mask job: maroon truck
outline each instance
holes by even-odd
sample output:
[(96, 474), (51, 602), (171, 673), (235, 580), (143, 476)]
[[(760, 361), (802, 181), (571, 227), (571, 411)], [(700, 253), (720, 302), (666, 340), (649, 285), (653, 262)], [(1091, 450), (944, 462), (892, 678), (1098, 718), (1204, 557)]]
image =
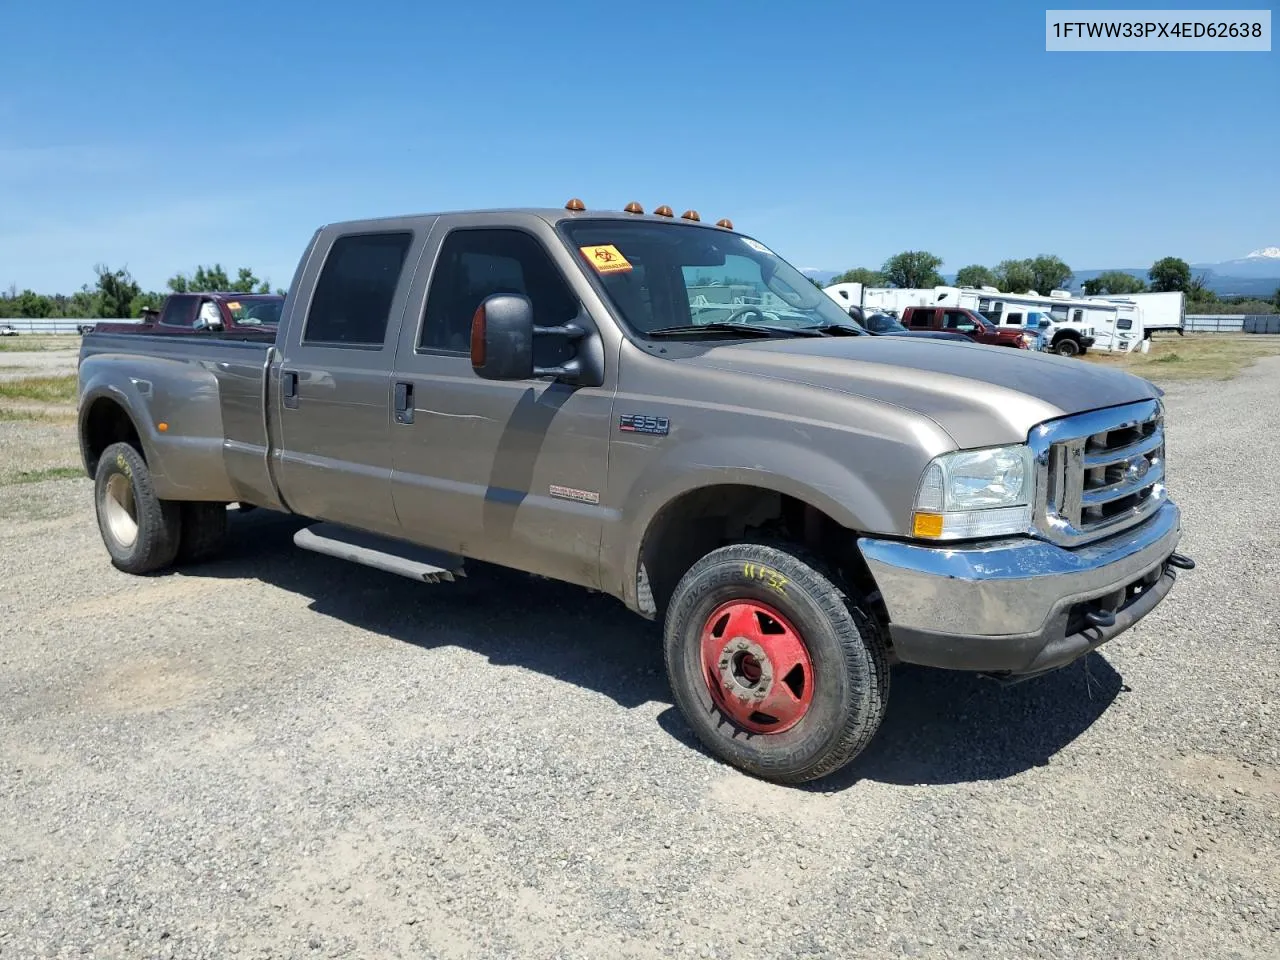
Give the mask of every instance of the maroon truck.
[(218, 333), (229, 338), (274, 341), (285, 297), (278, 294), (259, 294), (228, 292), (202, 292), (198, 293), (176, 293), (168, 296), (159, 311), (145, 310), (141, 322), (99, 323), (94, 328), (95, 332), (111, 333), (190, 334), (198, 332)]
[(905, 308), (900, 322), (910, 330), (938, 330), (958, 333), (984, 344), (1032, 350), (1036, 337), (1036, 332), (1019, 329), (1000, 329), (979, 313), (968, 309), (936, 306), (915, 306)]

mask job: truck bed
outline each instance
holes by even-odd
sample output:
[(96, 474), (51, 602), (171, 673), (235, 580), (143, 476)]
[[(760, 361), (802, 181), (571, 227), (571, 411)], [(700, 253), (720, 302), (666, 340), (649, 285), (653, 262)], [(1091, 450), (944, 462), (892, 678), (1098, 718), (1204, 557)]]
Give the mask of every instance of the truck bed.
[[(137, 333), (93, 333), (82, 337), (79, 370), (82, 423), (114, 406), (121, 392), (133, 394), (126, 399), (159, 495), (170, 499), (240, 501), (273, 507), (281, 506), (269, 461), (273, 429), (267, 406), (274, 344), (211, 336), (183, 337)], [(128, 358), (129, 380), (122, 385), (115, 359)]]

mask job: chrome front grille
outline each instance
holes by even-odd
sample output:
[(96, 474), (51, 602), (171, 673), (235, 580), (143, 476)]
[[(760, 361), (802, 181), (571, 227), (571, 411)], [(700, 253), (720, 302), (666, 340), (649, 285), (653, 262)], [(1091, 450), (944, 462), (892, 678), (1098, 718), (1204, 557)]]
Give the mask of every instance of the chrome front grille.
[(1043, 424), (1032, 431), (1031, 442), (1036, 462), (1038, 501), (1035, 519), (1037, 530), (1048, 539), (1068, 547), (1103, 538), (1139, 524), (1157, 510), (1166, 501), (1163, 409), (1159, 401), (1153, 400), (1081, 414)]

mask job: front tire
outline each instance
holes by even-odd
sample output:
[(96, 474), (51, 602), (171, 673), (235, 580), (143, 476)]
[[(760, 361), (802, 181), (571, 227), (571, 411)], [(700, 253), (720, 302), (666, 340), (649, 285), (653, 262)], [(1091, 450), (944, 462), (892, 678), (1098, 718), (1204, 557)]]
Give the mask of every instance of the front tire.
[(99, 458), (95, 474), (95, 507), (101, 536), (114, 566), (127, 573), (143, 575), (171, 565), (179, 548), (181, 519), (178, 502), (162, 500), (156, 496), (147, 465), (140, 453), (129, 444), (121, 442), (109, 445)]
[(847, 598), (819, 566), (789, 549), (757, 544), (739, 544), (720, 548), (703, 557), (684, 575), (674, 591), (665, 622), (665, 661), (675, 701), (701, 742), (718, 757), (752, 775), (783, 783), (800, 783), (820, 778), (844, 766), (864, 749), (880, 726), (888, 703), (889, 669), (885, 647), (875, 624)]
[(1073, 357), (1078, 355), (1083, 352), (1079, 341), (1072, 337), (1063, 337), (1054, 344), (1053, 351), (1061, 356), (1068, 357)]

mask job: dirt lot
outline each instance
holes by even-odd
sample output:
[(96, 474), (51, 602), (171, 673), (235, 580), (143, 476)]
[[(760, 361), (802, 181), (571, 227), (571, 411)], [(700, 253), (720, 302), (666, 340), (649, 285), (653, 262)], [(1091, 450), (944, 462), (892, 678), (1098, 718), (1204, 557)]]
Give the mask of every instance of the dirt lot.
[(234, 544), (225, 559), (179, 574), (135, 579), (112, 570), (97, 535), (87, 479), (41, 479), (76, 463), (73, 428), (56, 408), (9, 401), (0, 425), (0, 957), (859, 957), (1274, 958), (1280, 954), (1280, 591), (1275, 586), (1280, 547), (1280, 358), (1266, 358), (1227, 382), (1174, 382), (1168, 394), (1172, 487), (1185, 512), (1184, 550), (1200, 562), (1149, 619), (1083, 663), (1009, 690), (973, 677), (899, 668), (888, 719), (871, 750), (834, 779), (800, 791), (756, 782), (704, 756), (669, 702), (656, 629), (602, 596), (486, 567), (457, 583), (426, 587), (293, 549), (293, 521), (259, 512), (234, 518)]

